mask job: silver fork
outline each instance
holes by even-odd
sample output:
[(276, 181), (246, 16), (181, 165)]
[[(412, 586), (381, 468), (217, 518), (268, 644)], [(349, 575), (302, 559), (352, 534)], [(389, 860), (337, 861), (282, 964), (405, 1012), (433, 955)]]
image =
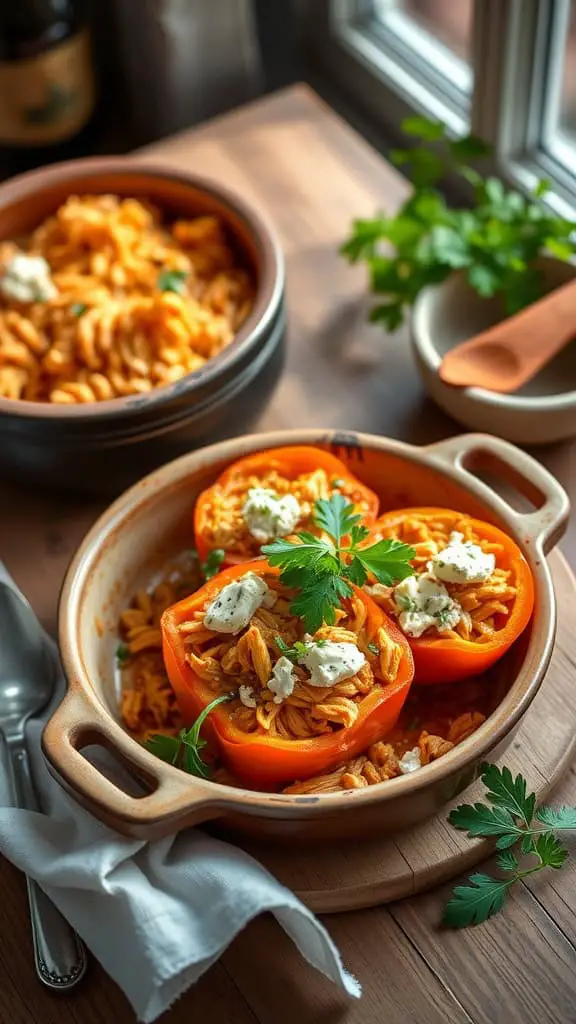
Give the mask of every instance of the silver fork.
[[(55, 662), (49, 656), (40, 627), (29, 604), (8, 585), (0, 580), (0, 732), (5, 740), (14, 799), (16, 806), (30, 810), (40, 810), (31, 776), (25, 737), (25, 727), (29, 718), (38, 713), (48, 704), (56, 684)], [(87, 962), (86, 951), (83, 942), (34, 880), (27, 878), (27, 883), (36, 971), (41, 981), (50, 988), (61, 990), (70, 988), (77, 984), (85, 973)]]

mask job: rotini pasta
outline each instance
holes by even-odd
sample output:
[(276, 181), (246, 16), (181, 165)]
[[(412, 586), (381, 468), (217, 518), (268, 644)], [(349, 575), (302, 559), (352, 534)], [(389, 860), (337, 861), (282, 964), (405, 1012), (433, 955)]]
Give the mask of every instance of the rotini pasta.
[[(468, 518), (464, 517), (450, 527), (442, 520), (406, 516), (398, 520), (393, 527), (381, 531), (382, 536), (399, 540), (412, 546), (416, 554), (412, 562), (417, 573), (424, 572), (430, 559), (448, 545), (452, 529), (462, 534), (465, 541), (469, 541), (479, 546), (483, 552), (495, 554), (496, 566), (492, 574), (480, 583), (446, 583), (446, 589), (466, 613), (453, 630), (443, 630), (441, 634), (434, 628), (427, 629), (426, 636), (436, 635), (446, 639), (459, 637), (477, 642), (488, 640), (504, 624), (518, 593), (512, 570), (501, 560), (504, 553), (502, 546), (492, 543), (476, 534)], [(366, 588), (374, 600), (393, 618), (397, 613), (391, 589), (377, 584)]]
[[(138, 200), (110, 195), (94, 196), (72, 196), (32, 233), (23, 251), (10, 241), (0, 245), (0, 397), (66, 404), (96, 402), (146, 392), (192, 373), (227, 346), (252, 308), (255, 286), (248, 271), (240, 265), (220, 219), (209, 215), (163, 225), (159, 209)], [(31, 282), (14, 280), (15, 256), (22, 262), (23, 256), (46, 262), (49, 277), (34, 294), (25, 292)]]
[[(425, 688), (413, 693), (399, 723), (389, 739), (371, 745), (362, 754), (329, 773), (287, 786), (285, 793), (329, 793), (381, 783), (402, 774), (401, 763), (407, 751), (417, 747), (421, 765), (439, 758), (474, 732), (485, 720), (487, 688), (474, 680), (456, 689), (438, 688), (433, 695)], [(120, 615), (119, 632), (126, 646), (123, 653), (121, 712), (123, 723), (132, 736), (142, 743), (158, 732), (175, 736), (182, 724), (162, 659), (158, 626), (163, 610), (198, 586), (197, 566), (188, 567), (184, 574), (168, 569), (164, 580), (149, 591), (137, 591), (131, 605)], [(279, 706), (269, 701), (256, 711), (235, 702), (235, 723), (251, 731), (260, 727), (280, 738), (320, 736), (328, 729), (349, 723), (359, 696), (369, 691), (373, 684), (373, 668), (366, 666), (354, 680), (345, 680), (333, 688), (329, 704), (323, 692), (300, 683), (290, 702)], [(216, 693), (225, 674), (249, 673), (258, 665), (260, 672), (258, 679), (264, 679), (268, 667), (269, 647), (277, 633), (277, 615), (286, 618), (287, 604), (278, 600), (274, 615), (260, 608), (257, 620), (237, 643), (217, 643), (199, 618), (188, 624), (187, 636), (195, 638), (189, 655), (196, 671), (202, 671)], [(352, 631), (363, 628), (358, 608), (351, 607), (346, 622), (340, 613), (338, 626), (321, 628), (318, 638), (349, 639)], [(383, 658), (389, 674), (393, 672), (389, 648), (378, 635), (381, 675)], [(215, 780), (231, 785), (239, 784), (227, 769), (215, 765)], [(296, 633), (285, 629), (283, 634), (291, 638)]]

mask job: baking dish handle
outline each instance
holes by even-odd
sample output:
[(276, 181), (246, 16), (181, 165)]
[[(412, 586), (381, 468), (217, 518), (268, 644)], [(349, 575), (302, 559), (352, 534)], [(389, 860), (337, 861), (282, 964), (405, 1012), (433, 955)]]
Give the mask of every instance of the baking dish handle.
[[(152, 839), (176, 831), (181, 827), (200, 823), (221, 815), (212, 793), (200, 779), (193, 778), (159, 759), (132, 740), (116, 722), (104, 713), (96, 697), (87, 693), (77, 685), (72, 684), (62, 701), (44, 728), (41, 745), (49, 767), (58, 780), (83, 806), (120, 833), (139, 838)], [(106, 749), (130, 776), (142, 783), (143, 796), (135, 796), (127, 792), (101, 772), (81, 751), (89, 745), (97, 745)]]
[[(427, 446), (426, 450), (435, 461), (457, 470), (460, 480), (463, 476), (468, 487), (481, 498), (487, 498), (500, 509), (503, 514), (516, 520), (525, 538), (545, 554), (555, 546), (565, 531), (570, 509), (569, 499), (563, 488), (550, 472), (532, 457), (512, 444), (492, 435), (484, 434), (467, 434), (447, 439)], [(535, 506), (535, 511), (521, 512), (511, 506), (505, 498), (486, 483), (477, 475), (478, 471), (486, 471), (518, 491)]]

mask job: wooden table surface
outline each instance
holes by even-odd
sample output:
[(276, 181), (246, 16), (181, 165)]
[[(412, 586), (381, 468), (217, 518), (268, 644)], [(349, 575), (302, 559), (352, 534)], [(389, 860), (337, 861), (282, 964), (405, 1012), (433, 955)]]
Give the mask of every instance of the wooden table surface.
[[(458, 432), (457, 425), (437, 410), (425, 396), (411, 358), (406, 330), (390, 338), (366, 322), (366, 283), (362, 269), (351, 269), (336, 253), (353, 217), (370, 216), (377, 208), (392, 212), (407, 194), (405, 180), (306, 88), (299, 85), (157, 145), (147, 151), (236, 187), (267, 211), (279, 232), (287, 260), (289, 315), (288, 359), (284, 376), (261, 424), (262, 429), (302, 426), (353, 428), (422, 444)], [(161, 1018), (162, 1024), (182, 1024), (209, 1019), (212, 1024), (384, 1024), (468, 1022), (508, 1024), (576, 1022), (576, 870), (569, 865), (559, 872), (518, 887), (503, 914), (485, 925), (462, 932), (442, 931), (437, 924), (449, 887), (374, 910), (328, 917), (326, 921), (346, 964), (364, 985), (363, 1000), (351, 1002), (307, 965), (270, 916), (253, 922), (201, 981)], [(95, 962), (78, 992), (68, 997), (52, 996), (36, 981), (32, 961), (24, 883), (20, 874), (4, 861), (0, 866), (0, 1024), (129, 1024), (135, 1018), (125, 998)], [(103, 505), (2, 485), (0, 508), (0, 555), (49, 630), (55, 629), (57, 595), (69, 557)], [(576, 443), (539, 449), (537, 454), (576, 499)], [(576, 804), (576, 778), (572, 769), (555, 795), (560, 802)], [(562, 547), (573, 565), (576, 561), (576, 529), (572, 523)]]

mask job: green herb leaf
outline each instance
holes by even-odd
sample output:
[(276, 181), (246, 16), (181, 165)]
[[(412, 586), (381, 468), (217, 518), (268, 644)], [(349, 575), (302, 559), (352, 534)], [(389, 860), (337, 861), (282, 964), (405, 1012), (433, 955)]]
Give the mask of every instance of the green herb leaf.
[(520, 845), (521, 853), (526, 855), (533, 852), (533, 848), (534, 844), (532, 836), (530, 832), (526, 832), (522, 837)]
[(474, 924), (482, 923), (502, 909), (510, 886), (514, 880), (500, 880), (481, 873), (476, 873), (470, 876), (469, 885), (455, 887), (452, 896), (446, 905), (443, 918), (443, 922), (446, 926), (459, 928)]
[(380, 650), (377, 644), (373, 642), (368, 642), (367, 647), (367, 648), (371, 653), (375, 655), (379, 655), (380, 651)]
[(223, 561), (225, 557), (225, 550), (216, 548), (211, 550), (207, 556), (205, 562), (201, 563), (200, 569), (205, 580), (208, 581), (219, 572)]
[(198, 777), (207, 779), (211, 777), (211, 769), (201, 757), (199, 752), (206, 746), (206, 742), (200, 735), (201, 728), (205, 720), (215, 707), (234, 698), (234, 693), (227, 693), (217, 697), (206, 706), (189, 729), (182, 729), (177, 737), (171, 737), (158, 734), (149, 738), (143, 746), (161, 759), (180, 768), (190, 774)]
[(544, 244), (551, 254), (562, 260), (567, 261), (571, 259), (574, 254), (574, 247), (572, 243), (568, 241), (560, 241), (552, 237), (550, 237), (544, 240)]
[(355, 557), (362, 565), (366, 571), (370, 573), (381, 583), (386, 586), (390, 586), (413, 574), (413, 569), (409, 562), (415, 557), (416, 552), (413, 548), (399, 541), (386, 539), (378, 542), (367, 548), (355, 548)]
[(181, 746), (180, 738), (157, 734), (150, 737), (145, 744), (146, 749), (165, 762), (175, 765), (177, 764)]
[[(574, 224), (551, 213), (539, 200), (549, 186), (544, 180), (535, 190), (535, 198), (529, 199), (517, 191), (508, 189), (494, 176), (485, 178), (467, 162), (484, 156), (490, 149), (483, 141), (468, 135), (462, 139), (448, 140), (442, 124), (417, 117), (406, 120), (407, 133), (435, 145), (393, 151), (392, 156), (396, 163), (406, 167), (414, 185), (412, 194), (394, 217), (357, 221), (342, 251), (352, 260), (365, 259), (368, 268), (371, 290), (383, 299), (370, 311), (370, 319), (392, 333), (403, 323), (407, 312), (423, 289), (442, 282), (457, 268), (466, 269), (469, 285), (483, 297), (501, 295), (507, 315), (515, 313), (540, 297), (544, 288), (543, 276), (534, 264), (540, 255), (547, 252), (567, 261), (575, 254)], [(448, 172), (457, 172), (474, 186), (475, 200), (473, 208), (449, 208), (435, 185)]]
[[(296, 664), (308, 651), (309, 645), (302, 641), (295, 641), (293, 646), (288, 646), (280, 636), (276, 636), (274, 639), (282, 655), (286, 657)], [(318, 647), (324, 647), (327, 641), (323, 639), (313, 640), (314, 645)]]
[(335, 623), (335, 609), (341, 606), (341, 601), (353, 595), (351, 583), (361, 587), (370, 571), (379, 580), (387, 580), (389, 585), (414, 572), (407, 560), (415, 556), (413, 549), (396, 541), (380, 541), (369, 547), (360, 547), (370, 532), (360, 524), (362, 518), (354, 510), (354, 506), (344, 498), (340, 492), (335, 491), (328, 500), (321, 499), (315, 503), (314, 522), (325, 534), (319, 538), (307, 532), (300, 532), (295, 540), (280, 539), (261, 548), (262, 553), (272, 565), (281, 567), (280, 579), (283, 584), (298, 591), (290, 610), (303, 619), (307, 630), (314, 633), (324, 622), (331, 624)]
[(472, 160), (484, 157), (490, 154), (492, 150), (491, 146), (478, 137), (473, 135), (468, 135), (459, 139), (450, 141), (448, 144), (451, 155), (458, 161), (463, 161)]
[(88, 306), (84, 303), (79, 302), (77, 303), (73, 303), (70, 307), (70, 312), (73, 316), (78, 317), (82, 316), (88, 309)]
[(388, 220), (380, 216), (371, 220), (357, 220), (353, 222), (353, 234), (350, 240), (340, 247), (340, 253), (348, 258), (350, 262), (355, 262), (361, 258), (366, 258), (373, 255), (375, 247), (386, 229)]
[(317, 526), (326, 532), (334, 541), (336, 546), (340, 545), (341, 539), (351, 531), (353, 527), (360, 523), (362, 517), (354, 511), (354, 505), (338, 491), (328, 499), (318, 499), (315, 504), (314, 520)]
[(446, 130), (445, 124), (422, 116), (410, 116), (402, 120), (401, 127), (404, 134), (416, 137), (422, 140), (429, 141), (437, 141), (444, 138)]
[(536, 811), (536, 818), (541, 822), (553, 828), (567, 830), (576, 830), (576, 808), (572, 808), (567, 806), (562, 806), (558, 808), (543, 806)]
[(291, 607), (293, 614), (303, 619), (307, 630), (311, 633), (316, 632), (323, 624), (334, 625), (336, 620), (335, 609), (340, 607), (343, 599), (350, 598), (353, 594), (352, 587), (338, 575), (334, 574), (317, 576), (313, 574), (307, 576), (302, 589), (293, 600)]
[(368, 574), (361, 561), (355, 556), (353, 556), (350, 563), (342, 566), (342, 573), (345, 577), (347, 579), (356, 586), (361, 587), (367, 582)]
[(450, 813), (448, 821), (456, 828), (467, 831), (470, 837), (498, 837), (502, 839), (511, 838), (511, 842), (497, 843), (498, 848), (503, 848), (517, 841), (522, 836), (523, 831), (516, 823), (509, 810), (503, 807), (491, 807), (479, 802), (473, 805), (460, 805)]
[(541, 179), (536, 185), (533, 191), (534, 197), (541, 197), (545, 195), (551, 190), (552, 184), (549, 179)]
[(122, 664), (129, 660), (131, 656), (129, 648), (125, 643), (119, 643), (116, 649), (116, 658), (119, 663)]
[(402, 303), (389, 303), (387, 304), (381, 304), (372, 308), (369, 314), (369, 321), (376, 323), (381, 322), (391, 334), (404, 322), (404, 315)]
[(516, 855), (509, 848), (499, 853), (496, 859), (498, 867), (502, 870), (512, 872), (517, 870), (519, 865)]
[(181, 295), (185, 293), (186, 289), (186, 281), (189, 275), (188, 271), (180, 270), (164, 270), (159, 273), (157, 284), (160, 291), (169, 291), (177, 293)]
[(528, 828), (534, 815), (536, 799), (535, 794), (527, 794), (527, 786), (526, 781), (519, 773), (514, 779), (508, 767), (500, 769), (494, 764), (484, 766), (481, 778), (487, 790), (487, 796), (491, 803), (506, 809), (515, 817), (520, 818)]
[(497, 292), (501, 284), (501, 276), (495, 268), (485, 265), (479, 263), (469, 267), (467, 278), (468, 282), (477, 292), (481, 297), (491, 297)]
[(563, 865), (568, 856), (568, 851), (561, 844), (553, 832), (548, 832), (538, 836), (535, 840), (534, 845), (535, 851), (539, 857), (543, 866), (550, 867), (554, 869), (560, 869)]

